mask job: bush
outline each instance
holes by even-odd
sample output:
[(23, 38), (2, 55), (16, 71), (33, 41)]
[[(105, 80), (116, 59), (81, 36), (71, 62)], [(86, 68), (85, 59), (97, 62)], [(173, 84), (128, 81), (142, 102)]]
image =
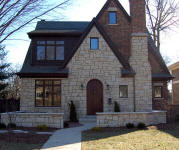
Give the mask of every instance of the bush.
[(120, 109), (118, 104), (115, 100), (114, 105), (114, 112), (120, 112)]
[(49, 128), (45, 125), (38, 125), (36, 128), (41, 131), (46, 130)]
[(126, 126), (128, 129), (134, 128), (134, 124), (132, 123), (127, 123)]
[(139, 124), (138, 122), (137, 128), (140, 129), (144, 129), (146, 127), (145, 123), (140, 122)]
[(7, 126), (3, 123), (0, 123), (0, 129), (5, 129), (6, 127)]
[(7, 128), (16, 128), (16, 124), (14, 123), (9, 123), (7, 126)]
[(72, 100), (70, 104), (69, 103), (70, 111), (70, 121), (73, 122), (78, 122), (76, 110), (75, 106)]
[(64, 122), (64, 128), (68, 128), (69, 126), (68, 122)]
[(97, 132), (101, 131), (101, 128), (99, 127), (94, 127), (90, 130)]

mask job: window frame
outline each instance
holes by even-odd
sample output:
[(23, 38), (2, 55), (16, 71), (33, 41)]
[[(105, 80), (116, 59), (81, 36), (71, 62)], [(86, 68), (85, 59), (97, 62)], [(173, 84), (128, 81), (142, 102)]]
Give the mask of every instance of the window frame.
[[(97, 37), (90, 37), (90, 50), (95, 50), (93, 51), (98, 50), (99, 50), (99, 38)], [(97, 49), (92, 49), (91, 45), (92, 47), (92, 39), (97, 39)]]
[[(164, 86), (161, 86), (157, 85), (159, 86), (154, 86), (154, 90), (153, 97), (156, 99), (163, 99), (164, 98), (163, 87)], [(161, 87), (161, 97), (156, 97), (155, 95), (155, 91), (157, 87)]]
[[(43, 107), (41, 108), (50, 107), (61, 107), (61, 101), (62, 95), (61, 84), (61, 80), (52, 80), (48, 79), (50, 80), (45, 79), (47, 80), (42, 79), (38, 79), (36, 80), (35, 81), (35, 107)], [(45, 81), (52, 81), (52, 86), (49, 87), (52, 87), (52, 102), (51, 106), (45, 106), (45, 88), (47, 84), (45, 84)], [(38, 87), (42, 87), (43, 89), (42, 88), (43, 92), (43, 106), (38, 106), (37, 104), (36, 89)], [(54, 87), (56, 87), (56, 86), (60, 87), (60, 104), (58, 105), (53, 105), (54, 103)], [(37, 81), (43, 81), (43, 84), (41, 85), (37, 84), (36, 85)], [(60, 84), (54, 84), (55, 81), (60, 81)]]
[[(38, 62), (45, 62), (43, 61), (48, 62), (54, 62), (52, 61), (56, 62), (58, 61), (59, 62), (63, 62), (65, 59), (65, 40), (61, 39), (57, 40), (57, 39), (52, 40), (54, 39), (38, 39), (40, 40), (36, 40), (36, 46), (35, 50), (36, 48), (35, 53), (35, 60)], [(45, 48), (45, 59), (39, 60), (38, 61), (37, 47), (40, 46), (44, 46)], [(61, 47), (59, 46), (64, 47), (64, 60), (60, 60), (56, 59), (56, 57), (57, 47)], [(47, 47), (49, 46), (54, 46), (54, 59), (51, 60), (47, 59)], [(42, 41), (40, 42), (44, 41), (46, 43), (44, 44), (38, 44), (38, 42)], [(54, 41), (54, 44), (47, 44), (48, 40), (49, 41), (51, 42)], [(63, 41), (63, 44), (57, 44), (57, 41)]]
[[(117, 12), (115, 11), (109, 11), (108, 14), (108, 24), (111, 25), (116, 25), (117, 23)], [(110, 13), (115, 13), (115, 18), (116, 20), (115, 19), (116, 23), (111, 23), (110, 18)]]
[[(119, 98), (128, 98), (128, 85), (119, 85)], [(127, 96), (126, 97), (124, 96), (120, 96), (120, 91), (121, 87), (127, 87)]]

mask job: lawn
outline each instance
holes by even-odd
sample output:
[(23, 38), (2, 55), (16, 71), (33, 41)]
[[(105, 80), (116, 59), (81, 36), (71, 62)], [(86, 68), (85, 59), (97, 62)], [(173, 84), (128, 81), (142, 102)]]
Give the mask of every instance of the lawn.
[(158, 129), (155, 127), (153, 128), (148, 128), (144, 130), (130, 129), (112, 128), (102, 128), (101, 131), (94, 131), (90, 130), (82, 132), (82, 150), (179, 150), (179, 128), (162, 129)]

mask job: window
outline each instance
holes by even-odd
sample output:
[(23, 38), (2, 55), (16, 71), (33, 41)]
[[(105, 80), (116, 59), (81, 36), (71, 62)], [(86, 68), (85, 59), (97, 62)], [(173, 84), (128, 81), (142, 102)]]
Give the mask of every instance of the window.
[(117, 17), (116, 12), (109, 12), (109, 24), (117, 24)]
[(163, 87), (161, 86), (154, 86), (154, 97), (157, 98), (162, 98), (163, 97), (163, 93), (162, 90), (163, 92)]
[(36, 80), (35, 85), (35, 90), (36, 96), (35, 103), (37, 107), (57, 107), (61, 105), (61, 81), (59, 80)]
[(128, 86), (126, 85), (120, 85), (119, 88), (119, 97), (122, 98), (127, 98), (128, 96)]
[(58, 60), (63, 61), (64, 59), (64, 41), (37, 41), (37, 60), (41, 61), (42, 60)]
[(99, 39), (97, 38), (90, 38), (90, 48), (91, 50), (95, 50), (99, 49)]

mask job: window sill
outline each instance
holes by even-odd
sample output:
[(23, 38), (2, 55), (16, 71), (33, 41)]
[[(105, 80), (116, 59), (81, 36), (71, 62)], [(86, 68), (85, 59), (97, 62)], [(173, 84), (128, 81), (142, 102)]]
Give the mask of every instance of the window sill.
[(42, 108), (47, 109), (52, 108), (56, 109), (54, 108), (61, 108), (61, 106), (35, 106), (35, 108)]
[(114, 25), (115, 26), (120, 24), (107, 24), (110, 25)]
[(164, 100), (164, 98), (155, 98), (155, 97), (152, 99), (157, 100)]

